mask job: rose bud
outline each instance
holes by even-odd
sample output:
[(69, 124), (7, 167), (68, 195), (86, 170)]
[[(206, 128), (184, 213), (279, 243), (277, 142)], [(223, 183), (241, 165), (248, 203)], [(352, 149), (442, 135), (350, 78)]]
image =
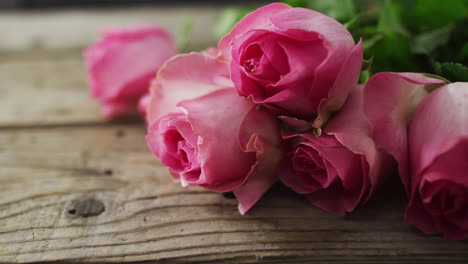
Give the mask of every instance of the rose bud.
[(315, 119), (314, 127), (322, 127), (328, 119), (331, 113), (341, 108), (350, 90), (357, 85), (362, 65), (362, 43), (356, 45), (349, 31), (337, 21), (320, 13), (305, 8), (293, 8), (284, 4), (274, 3), (258, 9), (245, 17), (219, 42), (220, 56), (231, 63), (231, 76), (239, 95), (246, 97), (258, 104), (263, 104), (271, 110), (278, 114), (300, 118), (309, 121)]
[(148, 92), (149, 84), (154, 77), (157, 70), (166, 60), (176, 54), (176, 46), (169, 33), (160, 27), (152, 25), (138, 25), (134, 26), (107, 29), (102, 32), (103, 38), (85, 50), (84, 54), (86, 66), (88, 71), (88, 76), (91, 95), (101, 102), (101, 113), (104, 118), (109, 119), (128, 116), (136, 112), (138, 102), (142, 96)]
[(407, 130), (414, 111), (420, 102), (433, 90), (445, 84), (444, 80), (428, 77), (422, 74), (414, 73), (402, 73), (384, 72), (373, 75), (367, 82), (364, 89), (364, 112), (372, 127), (372, 132), (373, 138), (377, 146), (391, 155), (398, 163), (400, 177), (409, 194), (408, 163), (408, 149)]
[(468, 238), (468, 105), (468, 83), (453, 83), (438, 89), (426, 97), (416, 110), (410, 125), (408, 138), (409, 146), (411, 195), (409, 205), (406, 211), (406, 220), (413, 224), (424, 232), (430, 234), (442, 233), (445, 239), (455, 239), (459, 240)]
[(239, 212), (244, 213), (252, 207), (277, 179), (277, 166), (280, 156), (280, 143), (279, 128), (276, 119), (264, 109), (259, 111), (254, 104), (238, 96), (229, 77), (229, 65), (211, 55), (194, 53), (175, 56), (166, 62), (160, 69), (152, 86), (147, 111), (148, 133), (146, 139), (151, 150), (169, 169), (175, 180), (184, 186), (195, 185), (219, 192), (233, 191), (239, 201)]
[[(284, 144), (284, 157), (282, 161), (279, 177), (282, 182), (298, 193), (305, 194), (311, 203), (328, 212), (338, 215), (343, 215), (354, 210), (358, 205), (366, 202), (373, 194), (377, 188), (391, 171), (393, 161), (389, 156), (377, 149), (371, 137), (369, 124), (365, 118), (362, 107), (363, 95), (363, 89), (361, 85), (351, 91), (351, 93), (343, 108), (329, 121), (322, 135), (318, 137), (311, 132), (293, 132), (302, 130), (298, 121), (287, 118), (282, 118), (290, 131), (283, 132)], [(304, 121), (304, 130), (308, 129)]]

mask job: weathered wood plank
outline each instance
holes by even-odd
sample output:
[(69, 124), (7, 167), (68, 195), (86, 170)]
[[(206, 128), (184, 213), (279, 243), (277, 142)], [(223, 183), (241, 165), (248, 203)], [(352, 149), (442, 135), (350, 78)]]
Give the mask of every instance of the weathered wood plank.
[(0, 13), (0, 138), (0, 263), (22, 263), (56, 261), (60, 263), (87, 262), (226, 263), (308, 263), (316, 261), (327, 263), (466, 263), (468, 259), (468, 243), (445, 241), (437, 237), (422, 235), (402, 220), (404, 206), (403, 195), (398, 187), (391, 187), (386, 194), (382, 193), (365, 208), (346, 218), (334, 217), (312, 207), (303, 199), (281, 187), (274, 188), (246, 217), (238, 214), (235, 200), (198, 188), (183, 188), (173, 183), (166, 170), (151, 156), (144, 143), (144, 129), (142, 125), (116, 125), (102, 122), (99, 117), (97, 104), (88, 98), (81, 49), (96, 39), (96, 29), (106, 26), (144, 22), (155, 22), (167, 27), (173, 34), (181, 29), (187, 14), (192, 14), (195, 23), (190, 46), (198, 49), (215, 42), (210, 33), (216, 14), (217, 8), (163, 8), (116, 9), (111, 11), (95, 10), (75, 10), (51, 12)]
[[(402, 220), (404, 206), (403, 194), (399, 188), (391, 186), (386, 195), (377, 196), (368, 206), (345, 218), (331, 216), (309, 205), (304, 199), (280, 187), (273, 189), (246, 217), (238, 214), (235, 200), (198, 188), (183, 188), (172, 182), (168, 173), (150, 154), (144, 142), (144, 127), (137, 125), (111, 125), (91, 127), (68, 127), (0, 130), (0, 263), (23, 263), (44, 261), (75, 262), (126, 262), (155, 261), (163, 263), (309, 263), (313, 261), (347, 263), (465, 263), (468, 258), (468, 244), (463, 242), (445, 241), (438, 237), (422, 235)], [(77, 206), (91, 198), (102, 203), (106, 209), (97, 216), (82, 217)]]
[(0, 54), (15, 52), (21, 52), (33, 50), (49, 50), (82, 49), (97, 39), (97, 30), (104, 27), (142, 23), (156, 23), (166, 28), (175, 35), (181, 33), (188, 18), (192, 25), (192, 31), (188, 45), (193, 48), (203, 48), (208, 44), (216, 43), (211, 30), (222, 7), (180, 6), (149, 6), (147, 7), (92, 9), (70, 9), (47, 11), (43, 11), (0, 12), (0, 31), (2, 35), (0, 39)]
[(79, 123), (101, 122), (98, 105), (88, 94), (85, 69), (82, 58), (79, 52), (60, 54), (51, 54), (34, 58), (26, 58), (14, 60), (0, 60), (0, 127), (10, 126)]
[(90, 99), (88, 94), (85, 69), (81, 52), (98, 38), (97, 30), (104, 27), (140, 23), (156, 23), (165, 27), (174, 34), (180, 33), (188, 18), (192, 20), (192, 31), (188, 44), (188, 49), (202, 49), (216, 42), (210, 30), (221, 7), (164, 7), (130, 8), (123, 8), (99, 10), (95, 9), (48, 11), (4, 12), (0, 13), (0, 103), (0, 127), (47, 125), (51, 124), (102, 123), (99, 113), (98, 104)]

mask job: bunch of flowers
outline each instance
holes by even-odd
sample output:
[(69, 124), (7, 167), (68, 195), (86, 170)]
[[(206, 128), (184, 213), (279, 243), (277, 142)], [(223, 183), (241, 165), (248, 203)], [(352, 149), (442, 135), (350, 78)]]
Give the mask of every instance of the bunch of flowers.
[(345, 215), (368, 201), (388, 177), (394, 176), (397, 167), (409, 198), (405, 219), (428, 234), (441, 233), (448, 239), (464, 239), (468, 237), (468, 83), (448, 83), (442, 79), (417, 73), (378, 72), (364, 84), (358, 84), (363, 62), (362, 43), (356, 43), (346, 28), (334, 19), (312, 10), (275, 3), (259, 8), (245, 17), (214, 47), (201, 52), (175, 55), (176, 48), (169, 34), (159, 27), (146, 25), (105, 31), (104, 39), (88, 49), (85, 56), (89, 72), (92, 95), (102, 102), (102, 115), (107, 118), (119, 117), (137, 109), (145, 116), (148, 131), (146, 138), (150, 150), (169, 170), (174, 180), (184, 186), (198, 186), (217, 192), (232, 191), (238, 200), (240, 214), (246, 213), (274, 183), (280, 181), (297, 193), (305, 195), (313, 205), (336, 215)]

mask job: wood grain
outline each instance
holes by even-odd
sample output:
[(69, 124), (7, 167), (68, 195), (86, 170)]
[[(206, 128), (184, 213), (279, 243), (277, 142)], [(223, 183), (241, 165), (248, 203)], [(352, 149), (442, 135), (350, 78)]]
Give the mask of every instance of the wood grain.
[(468, 263), (468, 242), (443, 241), (440, 237), (424, 235), (402, 220), (405, 204), (403, 191), (398, 184), (387, 185), (367, 206), (344, 218), (332, 216), (313, 207), (304, 199), (281, 186), (276, 186), (245, 216), (239, 215), (235, 199), (198, 188), (183, 188), (173, 182), (167, 171), (149, 152), (144, 141), (144, 125), (137, 122), (122, 124), (103, 122), (99, 116), (98, 104), (89, 99), (81, 53), (82, 49), (97, 38), (95, 30), (103, 26), (141, 22), (156, 22), (168, 27), (171, 32), (179, 31), (187, 14), (193, 14), (195, 24), (190, 45), (193, 49), (213, 43), (210, 30), (218, 9), (208, 7), (186, 8), (167, 7), (105, 10), (73, 10), (49, 12), (0, 13), (0, 151), (0, 263), (239, 263)]
[[(398, 186), (391, 186), (388, 191), (377, 196), (368, 206), (345, 218), (332, 216), (309, 205), (305, 200), (280, 186), (275, 187), (248, 215), (242, 216), (237, 212), (235, 200), (198, 188), (183, 188), (174, 183), (167, 172), (148, 151), (144, 141), (144, 129), (140, 124), (120, 125), (0, 130), (0, 262), (17, 263), (57, 261), (64, 262), (126, 262), (157, 261), (161, 263), (291, 263), (309, 263), (313, 261), (349, 263), (395, 263), (402, 261), (409, 263), (465, 263), (468, 258), (468, 243), (445, 241), (438, 237), (422, 235), (402, 220), (404, 205), (403, 194)], [(97, 215), (84, 217), (74, 213), (77, 202), (92, 198), (103, 203), (105, 210)]]
[(66, 124), (75, 123), (91, 123), (102, 122), (99, 113), (98, 104), (90, 99), (87, 86), (85, 69), (80, 52), (69, 52), (64, 54), (58, 53), (50, 53), (46, 55), (37, 55), (30, 57), (0, 60), (0, 103), (1, 107), (0, 116), (0, 127), (27, 125)]
[(144, 23), (152, 23), (160, 25), (176, 36), (183, 31), (187, 21), (191, 23), (192, 27), (188, 45), (193, 49), (204, 49), (207, 44), (214, 44), (218, 41), (213, 37), (212, 31), (221, 7), (197, 6), (149, 6), (143, 7), (95, 9), (71, 9), (47, 11), (42, 10), (36, 11), (6, 12), (0, 12), (0, 31), (3, 35), (0, 39), (0, 54), (5, 56), (18, 53), (27, 52), (33, 50), (38, 52), (75, 49), (76, 50), (86, 47), (98, 38), (98, 30), (106, 27)]
[(164, 7), (118, 8), (110, 10), (89, 9), (79, 10), (75, 9), (55, 11), (0, 12), (0, 75), (0, 104), (3, 108), (0, 112), (0, 127), (29, 126), (59, 124), (89, 124), (102, 123), (97, 103), (89, 99), (86, 74), (81, 51), (98, 39), (98, 30), (111, 26), (144, 23), (153, 23), (161, 25), (176, 36), (180, 34), (186, 22), (191, 20), (192, 28), (186, 50), (200, 50), (216, 43), (211, 31), (206, 29), (212, 27), (221, 7)]

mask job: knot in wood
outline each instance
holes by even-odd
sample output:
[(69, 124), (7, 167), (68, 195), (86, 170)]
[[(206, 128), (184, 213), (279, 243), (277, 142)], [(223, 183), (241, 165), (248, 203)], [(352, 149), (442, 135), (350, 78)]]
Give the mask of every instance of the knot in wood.
[(75, 208), (68, 210), (69, 214), (76, 215), (82, 217), (88, 217), (97, 216), (101, 214), (101, 213), (105, 211), (105, 207), (103, 203), (100, 201), (93, 198), (89, 198), (83, 200), (77, 201), (74, 207)]
[(226, 198), (231, 199), (237, 198), (236, 197), (233, 192), (225, 192), (221, 194)]

